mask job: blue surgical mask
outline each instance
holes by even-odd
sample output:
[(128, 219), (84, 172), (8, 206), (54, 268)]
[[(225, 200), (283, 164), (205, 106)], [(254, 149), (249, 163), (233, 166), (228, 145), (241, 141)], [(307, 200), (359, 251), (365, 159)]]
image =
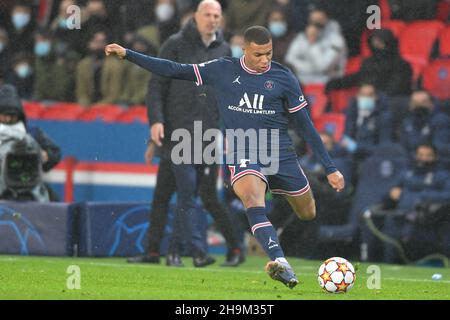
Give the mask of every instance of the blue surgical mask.
[(375, 103), (375, 98), (364, 96), (359, 96), (358, 95), (357, 100), (358, 109), (362, 110), (366, 110), (370, 111), (374, 110), (376, 104)]
[(271, 33), (274, 37), (281, 37), (286, 34), (287, 30), (287, 24), (286, 22), (278, 21), (273, 21), (275, 22), (270, 22), (268, 27)]
[(16, 74), (21, 78), (23, 79), (27, 77), (31, 74), (31, 67), (27, 64), (23, 64), (17, 65), (17, 67), (15, 69)]
[(67, 20), (63, 18), (60, 18), (58, 24), (59, 28), (62, 29), (67, 29)]
[(30, 14), (19, 12), (12, 15), (12, 22), (16, 29), (20, 30), (27, 26), (30, 21)]
[(232, 45), (231, 47), (232, 57), (237, 58), (238, 58), (242, 57), (243, 53), (243, 51), (241, 47), (237, 45)]
[(157, 18), (160, 22), (166, 22), (168, 21), (174, 16), (175, 12), (175, 8), (171, 5), (167, 3), (163, 3), (158, 5), (157, 5), (155, 9), (155, 13)]
[(49, 55), (51, 48), (51, 43), (48, 41), (41, 41), (36, 43), (34, 48), (34, 52), (36, 56), (41, 57)]

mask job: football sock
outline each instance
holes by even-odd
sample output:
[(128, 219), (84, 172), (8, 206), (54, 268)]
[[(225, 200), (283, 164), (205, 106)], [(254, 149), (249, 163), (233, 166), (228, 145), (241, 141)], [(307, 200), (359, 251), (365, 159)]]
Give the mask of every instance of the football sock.
[(247, 209), (246, 213), (249, 223), (251, 227), (251, 231), (261, 246), (272, 261), (278, 260), (280, 262), (280, 258), (281, 259), (287, 262), (285, 258), (277, 237), (276, 231), (268, 219), (266, 214), (267, 210), (266, 207), (253, 207)]

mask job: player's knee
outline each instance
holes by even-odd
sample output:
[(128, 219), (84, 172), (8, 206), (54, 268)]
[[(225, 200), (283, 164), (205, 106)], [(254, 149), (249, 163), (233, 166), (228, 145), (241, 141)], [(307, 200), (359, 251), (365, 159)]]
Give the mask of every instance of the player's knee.
[(314, 199), (312, 199), (306, 206), (299, 208), (296, 211), (297, 216), (302, 220), (311, 220), (315, 219), (316, 215), (316, 208)]
[(245, 208), (258, 207), (263, 206), (265, 205), (264, 200), (264, 198), (261, 199), (261, 196), (256, 193), (252, 192), (247, 192), (240, 196), (241, 200), (243, 203)]

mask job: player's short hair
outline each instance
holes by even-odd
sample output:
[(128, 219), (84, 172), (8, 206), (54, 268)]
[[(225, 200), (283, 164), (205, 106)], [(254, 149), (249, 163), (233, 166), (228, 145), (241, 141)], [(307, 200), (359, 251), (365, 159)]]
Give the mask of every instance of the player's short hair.
[(253, 42), (254, 43), (258, 45), (262, 45), (266, 44), (272, 40), (272, 37), (270, 31), (266, 28), (262, 26), (252, 26), (247, 29), (244, 33), (244, 41), (249, 44)]

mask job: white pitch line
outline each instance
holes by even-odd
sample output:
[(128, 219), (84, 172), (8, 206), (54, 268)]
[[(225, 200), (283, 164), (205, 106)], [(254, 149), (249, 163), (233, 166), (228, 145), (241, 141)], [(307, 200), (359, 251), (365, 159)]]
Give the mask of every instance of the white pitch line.
[[(111, 267), (118, 268), (147, 268), (147, 270), (151, 270), (151, 268), (168, 268), (165, 266), (157, 265), (133, 264), (120, 264), (97, 262), (87, 262), (88, 265), (99, 266)], [(184, 267), (179, 270), (199, 271), (214, 272), (224, 272), (241, 273), (262, 274), (266, 273), (263, 271), (243, 270), (238, 268), (234, 269), (218, 268), (204, 268)], [(417, 282), (440, 283), (450, 284), (450, 280), (440, 280), (422, 279), (400, 278), (392, 278), (394, 277), (384, 278), (382, 277), (381, 281), (385, 280), (392, 281)], [(300, 270), (314, 270), (315, 268), (311, 266), (296, 266), (295, 269)], [(0, 258), (0, 261), (11, 262), (16, 261), (20, 259), (14, 258)], [(52, 264), (60, 263), (62, 261), (46, 260), (44, 259), (40, 261)], [(82, 262), (79, 264), (86, 264), (86, 262)]]
[(380, 280), (398, 281), (415, 282), (426, 282), (439, 283), (443, 283), (450, 284), (450, 281), (446, 280), (440, 280), (422, 279), (417, 279), (399, 278), (383, 278)]

